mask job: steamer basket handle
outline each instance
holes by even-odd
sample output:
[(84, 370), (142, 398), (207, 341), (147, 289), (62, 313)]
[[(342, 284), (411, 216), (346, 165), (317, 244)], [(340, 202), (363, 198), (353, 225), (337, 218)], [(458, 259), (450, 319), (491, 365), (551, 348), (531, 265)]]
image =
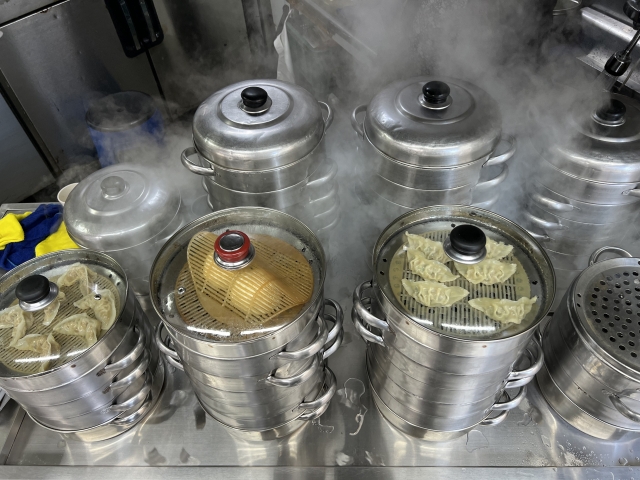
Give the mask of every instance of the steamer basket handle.
[(331, 299), (325, 299), (324, 304), (325, 308), (328, 306), (332, 307), (335, 311), (335, 315), (336, 316), (324, 313), (325, 322), (328, 320), (333, 322), (334, 326), (329, 332), (324, 346), (323, 359), (325, 360), (330, 356), (337, 351), (341, 344), (343, 339), (343, 311), (339, 303)]
[(353, 298), (353, 307), (360, 318), (365, 322), (371, 326), (385, 331), (389, 331), (389, 326), (387, 322), (370, 313), (369, 310), (364, 307), (362, 294), (363, 290), (369, 289), (373, 288), (373, 281), (367, 281), (358, 286), (354, 291)]
[(623, 195), (629, 196), (640, 197), (640, 189), (637, 188), (635, 189), (628, 190), (623, 192)]
[(337, 384), (336, 378), (332, 370), (326, 367), (324, 371), (324, 388), (326, 391), (313, 401), (301, 403), (297, 408), (301, 410), (316, 410), (321, 409), (329, 404), (335, 393), (336, 392)]
[(124, 369), (133, 364), (142, 354), (145, 350), (146, 337), (142, 329), (136, 325), (134, 328), (138, 333), (138, 339), (135, 346), (132, 351), (116, 362), (109, 364), (104, 367), (104, 371), (107, 372), (119, 371)]
[(319, 101), (320, 106), (325, 108), (327, 111), (327, 116), (325, 120), (324, 121), (324, 130), (326, 134), (326, 132), (332, 124), (334, 116), (333, 110), (328, 103), (323, 102)]
[(509, 144), (508, 150), (504, 153), (490, 158), (484, 163), (483, 168), (502, 164), (506, 162), (512, 158), (515, 153), (517, 149), (517, 142), (515, 137), (511, 135), (507, 135), (503, 140), (502, 138), (500, 142), (505, 142)]
[[(121, 403), (114, 403), (110, 408), (111, 411), (121, 412), (125, 412), (133, 408), (145, 400), (151, 389), (151, 374), (148, 370), (144, 372), (146, 376), (144, 385), (141, 390), (132, 397), (125, 401)], [(115, 402), (117, 402), (128, 392), (126, 391), (116, 398)]]
[(524, 215), (527, 220), (533, 224), (542, 228), (546, 230), (560, 230), (564, 228), (560, 223), (546, 220), (540, 218), (528, 212), (527, 211)]
[(589, 266), (593, 265), (598, 262), (600, 256), (605, 253), (616, 253), (623, 257), (629, 258), (633, 258), (633, 255), (627, 251), (619, 247), (611, 246), (605, 246), (600, 248), (593, 252), (589, 259)]
[(479, 182), (474, 188), (474, 193), (478, 193), (479, 191), (491, 189), (495, 187), (501, 183), (507, 178), (509, 171), (508, 165), (505, 165), (502, 170), (500, 174), (493, 178), (485, 181)]
[(357, 117), (360, 113), (365, 112), (368, 106), (369, 105), (358, 105), (353, 111), (351, 117), (351, 123), (352, 127), (355, 131), (360, 137), (364, 138), (364, 128), (363, 123), (358, 122)]
[(318, 418), (324, 414), (328, 408), (330, 404), (331, 403), (327, 403), (325, 406), (313, 412), (305, 413), (304, 413), (297, 418), (297, 420), (308, 421), (312, 421)]
[(552, 239), (548, 235), (544, 234), (537, 233), (529, 229), (526, 229), (527, 233), (537, 241), (542, 243), (550, 241)]
[[(544, 355), (539, 341), (534, 336), (527, 347), (527, 348), (532, 364), (529, 368), (517, 371), (512, 371), (507, 378), (508, 382), (526, 379), (529, 381), (537, 374), (542, 367), (544, 362)], [(520, 384), (516, 385), (507, 383), (507, 388), (514, 388), (525, 384)]]
[(171, 338), (168, 334), (166, 340), (163, 341), (161, 332), (165, 324), (161, 323), (156, 327), (156, 343), (159, 349), (165, 356), (170, 365), (184, 372), (184, 368), (181, 362), (179, 355), (174, 350), (170, 348), (167, 344), (171, 343)]
[(526, 394), (526, 386), (521, 386), (516, 396), (511, 399), (507, 401), (495, 403), (490, 409), (492, 411), (507, 411), (511, 410), (515, 408), (519, 405)]
[(534, 193), (530, 196), (532, 200), (542, 206), (549, 209), (562, 212), (574, 210), (575, 207), (571, 204), (553, 200), (539, 193)]
[[(369, 330), (363, 323), (356, 310), (354, 306), (351, 313), (351, 317), (357, 332), (360, 336), (365, 342), (371, 342), (376, 343), (384, 347), (385, 346), (383, 337), (376, 335)], [(369, 298), (366, 298), (361, 301), (365, 305), (370, 305), (371, 301)]]
[(276, 354), (271, 357), (272, 360), (283, 360), (294, 361), (303, 360), (311, 357), (319, 352), (324, 348), (327, 341), (328, 335), (326, 323), (320, 314), (316, 319), (318, 326), (318, 331), (313, 341), (307, 346), (295, 351), (282, 351)]
[(125, 376), (123, 378), (112, 383), (106, 388), (113, 390), (118, 389), (123, 387), (127, 387), (133, 383), (144, 374), (149, 364), (149, 353), (145, 350), (142, 360), (138, 366), (131, 372)]
[(320, 363), (318, 356), (316, 356), (309, 367), (298, 374), (288, 377), (280, 378), (274, 376), (275, 370), (265, 379), (266, 383), (280, 387), (293, 387), (305, 382), (314, 374)]
[(508, 411), (504, 411), (495, 417), (484, 419), (480, 424), (482, 426), (493, 426), (497, 425), (501, 423), (506, 419), (508, 415)]
[(611, 402), (618, 412), (625, 417), (633, 422), (640, 423), (640, 413), (638, 413), (626, 406), (620, 398), (616, 395), (612, 394), (609, 398)]
[(181, 157), (181, 161), (183, 165), (190, 171), (198, 175), (209, 176), (215, 176), (216, 174), (215, 170), (211, 167), (203, 167), (195, 164), (190, 161), (188, 157), (195, 155), (197, 152), (196, 148), (192, 146), (187, 148), (182, 152)]

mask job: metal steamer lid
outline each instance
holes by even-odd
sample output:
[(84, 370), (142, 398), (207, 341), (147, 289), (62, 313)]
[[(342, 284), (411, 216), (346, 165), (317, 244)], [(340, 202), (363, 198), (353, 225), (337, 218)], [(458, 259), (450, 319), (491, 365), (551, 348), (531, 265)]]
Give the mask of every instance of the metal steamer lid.
[[(150, 276), (150, 292), (154, 307), (165, 323), (187, 336), (197, 340), (230, 344), (255, 340), (274, 333), (292, 323), (303, 315), (310, 314), (321, 299), (325, 274), (325, 256), (321, 245), (313, 233), (297, 219), (279, 211), (256, 207), (236, 207), (209, 214), (182, 228), (162, 248), (155, 259)], [(311, 285), (307, 301), (272, 316), (266, 310), (263, 317), (245, 312), (234, 299), (250, 298), (253, 302), (260, 303), (249, 295), (253, 288), (268, 290), (254, 274), (262, 274), (258, 269), (263, 269), (277, 278), (282, 278), (282, 272), (296, 280), (304, 272)], [(192, 269), (201, 263), (211, 273), (201, 280), (194, 276)], [(240, 289), (222, 291), (225, 287), (224, 281)], [(196, 291), (195, 282), (201, 282), (203, 286)], [(223, 315), (228, 311), (234, 314), (230, 319)], [(204, 291), (210, 292), (207, 297), (202, 296)], [(220, 310), (222, 304), (226, 310)]]
[[(555, 290), (555, 278), (550, 259), (538, 243), (523, 229), (507, 219), (492, 212), (473, 207), (457, 206), (434, 206), (411, 211), (398, 218), (383, 231), (374, 248), (373, 263), (376, 269), (374, 277), (382, 304), (390, 306), (390, 314), (410, 319), (421, 326), (442, 335), (473, 341), (496, 340), (515, 336), (536, 327), (548, 312), (553, 302)], [(421, 304), (409, 295), (402, 283), (402, 279), (420, 281), (425, 280), (411, 271), (405, 251), (405, 232), (420, 235), (443, 244), (444, 252), (461, 264), (474, 264), (485, 258), (486, 252), (482, 236), (514, 247), (512, 252), (499, 261), (518, 265), (516, 273), (504, 282), (493, 285), (473, 284), (458, 272), (453, 260), (446, 262), (452, 273), (461, 275), (458, 279), (444, 284), (448, 286), (461, 287), (470, 292), (469, 296), (449, 307), (428, 307)], [(535, 296), (538, 300), (520, 324), (511, 323), (502, 324), (470, 306), (467, 301), (476, 298), (485, 298), (517, 300), (522, 297), (531, 298)], [(455, 248), (462, 256), (450, 255), (451, 241), (456, 242)]]
[[(128, 283), (124, 271), (112, 258), (104, 254), (88, 250), (67, 250), (38, 257), (13, 269), (0, 278), (0, 372), (0, 378), (41, 375), (60, 368), (96, 347), (118, 322), (125, 307), (128, 290)], [(115, 320), (106, 330), (99, 328), (94, 345), (88, 345), (85, 336), (64, 334), (53, 329), (67, 318), (80, 314), (87, 315), (100, 324), (103, 317), (94, 313), (91, 307), (84, 309), (75, 304), (89, 297), (97, 301), (114, 302)], [(60, 280), (64, 274), (77, 267), (90, 269), (86, 277), (74, 275), (75, 281)], [(49, 342), (49, 335), (53, 336), (56, 345)]]
[(157, 110), (153, 100), (150, 96), (144, 93), (135, 91), (128, 91), (124, 92), (120, 92), (106, 96), (91, 102), (86, 114), (86, 120), (88, 125), (95, 130), (106, 132), (116, 132), (128, 130), (142, 124), (152, 117)]
[(548, 161), (564, 172), (593, 181), (612, 183), (629, 183), (640, 182), (640, 102), (620, 94), (611, 94), (592, 102), (580, 102), (571, 109), (569, 127), (571, 131), (566, 140), (553, 147), (547, 157)]
[(245, 81), (228, 86), (212, 95), (198, 107), (193, 120), (193, 140), (196, 148), (203, 159), (226, 168), (247, 171), (271, 169), (287, 165), (301, 159), (313, 151), (323, 138), (325, 126), (320, 106), (310, 93), (298, 86), (277, 80), (264, 79)]
[(180, 194), (169, 183), (168, 178), (147, 167), (133, 164), (117, 164), (97, 171), (86, 178), (75, 187), (65, 203), (64, 220), (69, 234), (76, 243), (86, 248), (104, 251), (114, 251), (133, 247), (153, 238), (165, 229), (177, 215), (181, 204)]
[[(577, 319), (579, 330), (585, 334), (590, 345), (616, 367), (637, 379), (640, 377), (640, 258), (615, 258), (594, 263), (584, 270), (577, 279), (569, 294), (570, 309)], [(629, 254), (616, 248), (604, 247), (595, 253), (615, 250)]]
[(498, 105), (485, 91), (474, 85), (464, 81), (445, 77), (417, 77), (411, 79), (394, 82), (375, 96), (367, 108), (364, 127), (367, 138), (379, 151), (400, 162), (426, 167), (459, 165), (481, 159), (494, 151), (501, 137), (502, 120)]

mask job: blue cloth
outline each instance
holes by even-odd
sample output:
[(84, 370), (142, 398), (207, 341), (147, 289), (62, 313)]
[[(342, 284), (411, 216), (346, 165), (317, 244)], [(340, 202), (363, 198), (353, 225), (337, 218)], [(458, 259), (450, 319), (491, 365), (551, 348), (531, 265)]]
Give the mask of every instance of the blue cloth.
[(58, 204), (45, 204), (39, 206), (32, 214), (20, 221), (25, 236), (23, 241), (7, 244), (4, 250), (0, 252), (0, 268), (9, 270), (31, 259), (35, 258), (35, 249), (36, 245), (53, 233), (56, 232), (62, 221), (62, 205)]

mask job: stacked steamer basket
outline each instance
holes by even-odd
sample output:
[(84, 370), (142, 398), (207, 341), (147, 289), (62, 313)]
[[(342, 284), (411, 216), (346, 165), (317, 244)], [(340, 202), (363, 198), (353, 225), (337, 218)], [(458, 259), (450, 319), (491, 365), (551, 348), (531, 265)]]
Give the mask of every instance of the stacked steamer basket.
[[(122, 268), (111, 258), (103, 254), (86, 250), (70, 250), (44, 255), (17, 267), (0, 279), (0, 313), (1, 323), (0, 386), (22, 407), (37, 424), (61, 434), (84, 441), (98, 441), (113, 437), (130, 429), (142, 420), (157, 403), (164, 381), (164, 364), (154, 341), (155, 332), (135, 298)], [(71, 334), (63, 322), (70, 317), (83, 314), (92, 319), (76, 322), (72, 317), (66, 325), (73, 324), (78, 334)], [(78, 303), (88, 296), (91, 307)], [(16, 343), (10, 342), (14, 336), (21, 338)], [(70, 271), (73, 277), (63, 276)], [(23, 331), (19, 324), (24, 319)]]
[[(419, 77), (392, 83), (373, 98), (370, 104), (356, 107), (352, 115), (352, 126), (363, 140), (366, 157), (362, 170), (363, 184), (389, 202), (405, 208), (450, 204), (468, 205), (475, 201), (488, 205), (496, 201), (495, 188), (508, 176), (505, 163), (515, 154), (515, 143), (511, 138), (506, 141), (510, 146), (506, 152), (496, 155), (496, 149), (502, 136), (502, 121), (498, 105), (486, 92), (474, 85), (458, 79)], [(363, 124), (358, 121), (358, 114), (365, 112)], [(473, 198), (474, 190), (477, 198)]]
[[(415, 210), (398, 218), (383, 231), (374, 248), (375, 275), (373, 281), (364, 283), (355, 290), (352, 316), (357, 330), (367, 343), (367, 369), (377, 407), (393, 425), (409, 434), (431, 440), (445, 440), (457, 437), (479, 425), (494, 425), (503, 420), (509, 410), (518, 405), (525, 393), (525, 386), (542, 366), (542, 352), (533, 332), (552, 305), (555, 286), (553, 270), (545, 252), (523, 229), (496, 214), (472, 207), (454, 206), (438, 206)], [(428, 307), (409, 296), (404, 281), (420, 279), (408, 267), (405, 249), (405, 231), (438, 242), (444, 242), (444, 250), (450, 258), (463, 263), (478, 262), (485, 254), (484, 242), (489, 238), (514, 247), (503, 261), (518, 265), (516, 273), (504, 282), (492, 285), (472, 284), (462, 276), (450, 284), (470, 291), (469, 299), (482, 297), (515, 300), (525, 297), (537, 297), (536, 302), (520, 323), (502, 323), (473, 308), (463, 299), (448, 307)], [(525, 366), (524, 357), (528, 357), (529, 366), (522, 370), (514, 369), (515, 364)], [(462, 239), (458, 236), (461, 228), (467, 232)]]
[[(570, 424), (589, 435), (604, 439), (616, 439), (630, 432), (636, 435), (640, 432), (640, 355), (638, 347), (640, 335), (640, 259), (631, 257), (629, 253), (617, 247), (603, 247), (594, 252), (589, 265), (570, 286), (543, 334), (544, 365), (537, 377), (542, 393), (551, 406)], [(598, 262), (599, 256), (606, 252), (615, 252), (628, 258), (616, 258)]]
[[(293, 215), (307, 223), (316, 232), (334, 226), (338, 219), (338, 198), (335, 178), (336, 166), (331, 160), (326, 159), (323, 138), (333, 119), (333, 113), (328, 104), (316, 101), (306, 90), (295, 85), (275, 80), (253, 80), (233, 84), (215, 93), (201, 104), (195, 114), (193, 122), (193, 145), (182, 153), (182, 163), (188, 170), (203, 177), (203, 185), (208, 194), (209, 204), (214, 211), (237, 206), (256, 206), (277, 209)], [(322, 108), (327, 111), (323, 120)]]
[(531, 233), (541, 242), (552, 260), (558, 280), (557, 302), (573, 280), (587, 264), (590, 253), (597, 248), (610, 243), (619, 244), (625, 241), (624, 236), (634, 232), (632, 226), (638, 214), (640, 171), (640, 105), (637, 101), (614, 93), (598, 108), (580, 105), (573, 108), (567, 122), (571, 131), (563, 140), (552, 145), (536, 163), (527, 187), (526, 224)]
[[(208, 414), (234, 432), (258, 439), (277, 438), (293, 432), (324, 412), (336, 390), (335, 376), (324, 362), (340, 346), (342, 338), (342, 310), (336, 302), (324, 298), (325, 256), (319, 241), (307, 227), (293, 217), (278, 211), (255, 207), (238, 207), (207, 215), (185, 227), (172, 238), (158, 254), (151, 273), (152, 301), (169, 336), (157, 335), (158, 345), (172, 365), (184, 369), (202, 406)], [(299, 289), (307, 285), (306, 296), (293, 308), (277, 310), (288, 294), (271, 292), (270, 287), (249, 278), (260, 268), (271, 278), (289, 277)], [(229, 290), (224, 292), (217, 283), (221, 277), (234, 279)], [(329, 306), (336, 314), (324, 311)], [(253, 313), (246, 313), (248, 304)]]

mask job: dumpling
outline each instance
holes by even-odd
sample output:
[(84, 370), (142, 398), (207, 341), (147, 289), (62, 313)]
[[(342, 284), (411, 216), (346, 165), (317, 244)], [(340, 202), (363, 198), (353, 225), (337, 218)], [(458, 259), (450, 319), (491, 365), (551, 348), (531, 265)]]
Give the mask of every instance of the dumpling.
[(116, 308), (114, 295), (110, 290), (106, 289), (85, 295), (81, 300), (74, 303), (74, 306), (82, 310), (91, 309), (94, 313), (96, 319), (100, 321), (102, 330), (108, 330), (113, 324), (116, 318)]
[(101, 329), (101, 322), (82, 313), (80, 314), (73, 315), (58, 323), (53, 329), (54, 332), (66, 335), (80, 336), (84, 338), (88, 347), (89, 347), (96, 343)]
[(480, 284), (491, 285), (504, 282), (516, 273), (517, 265), (503, 262), (493, 259), (486, 259), (476, 264), (470, 265), (462, 264), (455, 262), (456, 270), (472, 284)]
[(448, 267), (441, 263), (434, 260), (429, 260), (421, 251), (414, 249), (408, 249), (406, 254), (411, 272), (427, 280), (438, 282), (450, 282), (460, 277), (452, 273)]
[(450, 259), (445, 253), (441, 242), (434, 241), (419, 235), (416, 235), (405, 232), (405, 236), (407, 240), (407, 249), (416, 249), (423, 253), (427, 259), (436, 261), (442, 263), (447, 263)]
[(44, 316), (43, 325), (48, 326), (54, 321), (59, 310), (61, 303), (65, 298), (65, 292), (59, 291), (57, 296), (55, 300), (49, 305), (43, 309)]
[(33, 323), (33, 316), (31, 312), (26, 312), (17, 304), (1, 311), (0, 312), (0, 329), (13, 328), (11, 341), (8, 346), (14, 347), (18, 341), (26, 335), (26, 333)]
[(14, 348), (24, 351), (31, 351), (43, 358), (39, 371), (41, 372), (47, 370), (51, 361), (57, 359), (60, 353), (60, 346), (51, 333), (47, 336), (40, 334), (30, 334), (19, 340), (14, 346)]
[(487, 251), (485, 259), (492, 259), (499, 260), (505, 257), (511, 253), (514, 247), (501, 242), (497, 242), (488, 237), (487, 236), (486, 243), (486, 251)]
[(471, 307), (482, 312), (492, 319), (504, 324), (511, 323), (520, 324), (526, 315), (531, 311), (532, 307), (537, 301), (537, 297), (530, 298), (522, 297), (516, 301), (505, 299), (495, 299), (483, 297), (470, 300), (468, 302)]
[(69, 267), (67, 271), (60, 276), (57, 283), (59, 287), (69, 287), (77, 283), (79, 284), (79, 288), (82, 295), (87, 295), (93, 290), (93, 286), (97, 278), (97, 274), (93, 271), (84, 265), (79, 263), (75, 263)]
[(440, 283), (429, 281), (414, 281), (403, 279), (402, 284), (407, 293), (417, 301), (423, 305), (430, 307), (448, 307), (457, 302), (467, 297), (469, 293), (466, 289), (456, 286), (447, 286)]

